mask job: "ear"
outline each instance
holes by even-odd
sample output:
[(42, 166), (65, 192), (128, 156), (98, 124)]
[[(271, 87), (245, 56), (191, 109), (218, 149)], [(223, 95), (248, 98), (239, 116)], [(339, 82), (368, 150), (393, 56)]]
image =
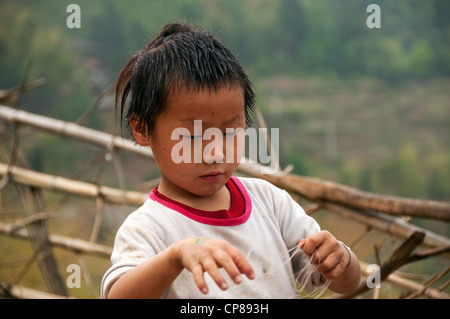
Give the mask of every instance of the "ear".
[(132, 118), (129, 123), (132, 130), (133, 135), (136, 142), (142, 146), (150, 146), (150, 139), (148, 135), (148, 131), (146, 126), (146, 124), (142, 130), (142, 128), (138, 119), (134, 118)]

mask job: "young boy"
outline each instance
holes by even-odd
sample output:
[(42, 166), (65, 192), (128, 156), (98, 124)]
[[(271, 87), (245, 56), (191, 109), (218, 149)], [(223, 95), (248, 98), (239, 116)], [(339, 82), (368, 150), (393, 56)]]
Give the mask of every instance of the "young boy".
[[(330, 289), (342, 293), (352, 291), (359, 282), (360, 271), (357, 257), (330, 233), (321, 229), (286, 192), (261, 179), (232, 177), (239, 163), (241, 148), (234, 140), (250, 121), (254, 100), (252, 86), (246, 74), (233, 55), (222, 43), (200, 28), (181, 24), (169, 24), (145, 48), (133, 57), (120, 74), (116, 87), (116, 105), (120, 101), (122, 115), (125, 103), (129, 103), (127, 119), (135, 140), (140, 145), (151, 148), (161, 172), (161, 183), (151, 193), (146, 202), (136, 211), (130, 214), (118, 231), (111, 260), (113, 264), (104, 276), (102, 283), (102, 298), (298, 298), (295, 280), (310, 261), (317, 267), (304, 285), (311, 290), (327, 281)], [(181, 129), (187, 133), (182, 137), (192, 148), (191, 161), (180, 161), (173, 158), (180, 152), (174, 152), (180, 136), (173, 133)], [(207, 139), (203, 136), (211, 129), (222, 132), (221, 138)], [(291, 256), (289, 251), (299, 246), (300, 250)]]

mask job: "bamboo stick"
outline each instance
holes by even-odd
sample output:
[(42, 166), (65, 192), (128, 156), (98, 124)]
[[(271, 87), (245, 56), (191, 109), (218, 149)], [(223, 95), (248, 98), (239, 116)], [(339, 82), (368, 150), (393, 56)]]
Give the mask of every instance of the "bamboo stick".
[[(386, 281), (391, 283), (399, 287), (403, 288), (412, 292), (420, 292), (424, 291), (425, 286), (424, 285), (411, 280), (409, 280), (399, 275), (394, 272), (389, 275), (386, 279)], [(425, 296), (435, 299), (450, 299), (450, 294), (447, 293), (434, 288), (425, 289)], [(371, 275), (372, 273), (368, 271), (367, 266), (368, 268), (368, 263), (360, 261), (361, 268), (361, 272), (367, 275)]]
[[(425, 292), (422, 294), (429, 298), (438, 299), (450, 299), (450, 294), (435, 288), (430, 288), (426, 289), (425, 285), (405, 278), (402, 276), (394, 272), (394, 273), (389, 274), (385, 281), (386, 281), (396, 286), (407, 290), (414, 293), (418, 293)], [(360, 260), (361, 272), (362, 273), (368, 276), (374, 273), (370, 271), (368, 269), (369, 264)], [(342, 295), (337, 294), (333, 294), (327, 297), (330, 299), (341, 298)]]
[[(300, 176), (291, 174), (282, 176), (276, 174), (264, 175), (256, 175), (256, 176), (267, 180), (281, 188), (294, 192), (313, 201), (327, 201), (341, 204), (359, 209), (377, 211), (396, 216), (402, 216), (406, 215), (416, 217), (427, 218), (445, 221), (450, 221), (450, 203), (428, 200), (424, 200), (392, 196), (372, 193), (363, 191), (344, 185), (315, 178)], [(255, 169), (251, 168), (252, 173), (255, 173)]]
[[(91, 255), (100, 257), (109, 258), (112, 252), (112, 248), (108, 246), (103, 245), (76, 238), (58, 235), (49, 235), (49, 241), (53, 246), (61, 248), (75, 252), (80, 252)], [(30, 238), (29, 232), (25, 229), (16, 229), (11, 225), (3, 223), (0, 223), (0, 234), (11, 236), (21, 239), (29, 240)]]
[(10, 284), (4, 283), (0, 281), (0, 296), (8, 298), (29, 299), (72, 299), (72, 298), (64, 296), (54, 294), (46, 292), (28, 288), (21, 286)]
[(140, 148), (130, 140), (117, 136), (88, 128), (72, 123), (35, 114), (21, 110), (14, 109), (0, 104), (0, 119), (13, 123), (17, 123), (30, 126), (39, 129), (68, 138), (72, 138), (80, 141), (85, 142), (102, 147), (108, 150), (117, 149), (133, 154), (142, 156), (153, 159), (153, 154), (150, 148)]
[[(238, 167), (239, 172), (267, 180), (280, 187), (297, 193), (302, 196), (315, 201), (325, 200), (364, 210), (373, 210), (393, 215), (404, 215), (450, 221), (450, 203), (427, 200), (422, 200), (377, 194), (363, 191), (340, 184), (309, 177), (287, 174), (281, 171), (273, 174), (260, 174), (266, 167), (257, 163), (252, 163), (246, 158)], [(108, 150), (117, 149), (133, 154), (154, 159), (153, 154), (150, 148), (139, 148), (132, 141), (103, 132), (83, 127), (79, 125), (23, 111), (0, 105), (0, 119), (15, 123), (25, 124), (52, 133), (90, 143), (104, 148)]]
[[(46, 219), (36, 219), (35, 221), (26, 225), (27, 230), (30, 238), (30, 243), (33, 249), (33, 256), (36, 256), (36, 262), (39, 267), (40, 271), (47, 286), (51, 292), (60, 295), (67, 295), (67, 292), (57, 265), (57, 262), (54, 256), (51, 245), (48, 238), (48, 233)], [(19, 191), (20, 197), (23, 202), (25, 215), (29, 218), (33, 219), (34, 215), (43, 211), (45, 205), (41, 190), (36, 188), (28, 187), (18, 187), (22, 189)]]
[[(125, 204), (139, 206), (148, 198), (148, 194), (134, 191), (126, 191), (105, 186), (97, 186), (97, 185), (47, 174), (12, 166), (9, 172), (11, 181), (17, 183), (41, 188), (46, 190), (62, 192), (83, 197), (95, 197), (100, 196), (107, 202), (119, 204)], [(8, 173), (8, 165), (0, 163), (0, 177)]]
[[(148, 196), (147, 193), (132, 191), (125, 191), (104, 186), (100, 186), (92, 184), (46, 174), (12, 166), (9, 173), (12, 181), (17, 183), (41, 188), (52, 191), (58, 191), (84, 197), (94, 197), (101, 196), (106, 202), (122, 204), (124, 203), (135, 206), (141, 206)], [(341, 205), (322, 201), (321, 205), (323, 208), (360, 223), (367, 225), (384, 232), (404, 238), (408, 237), (415, 231), (420, 231), (426, 233), (424, 244), (433, 247), (450, 245), (450, 240), (445, 237), (411, 224), (405, 222), (399, 219), (376, 212), (360, 211)], [(0, 163), (0, 177), (8, 172), (8, 165)]]
[[(409, 262), (409, 258), (416, 247), (422, 243), (425, 236), (425, 234), (418, 232), (414, 232), (407, 240), (403, 242), (379, 268), (379, 278), (380, 282), (385, 280), (389, 275), (401, 267)], [(362, 281), (356, 289), (350, 293), (338, 296), (338, 298), (345, 299), (349, 298), (353, 298), (365, 292), (370, 289), (367, 282)]]
[(450, 246), (450, 239), (417, 226), (406, 222), (401, 219), (383, 214), (378, 212), (370, 211), (364, 211), (358, 210), (341, 205), (327, 202), (321, 203), (321, 207), (326, 210), (337, 214), (343, 217), (362, 224), (367, 225), (376, 229), (399, 237), (406, 238), (412, 235), (413, 232), (418, 231), (425, 233), (423, 244), (433, 247), (446, 246)]

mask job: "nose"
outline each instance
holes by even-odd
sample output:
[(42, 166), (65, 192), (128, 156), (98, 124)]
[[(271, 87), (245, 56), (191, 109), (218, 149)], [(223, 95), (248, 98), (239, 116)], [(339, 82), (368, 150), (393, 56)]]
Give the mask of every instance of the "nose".
[(203, 162), (208, 164), (217, 163), (223, 163), (225, 158), (225, 156), (223, 138), (221, 134), (219, 138), (216, 134), (215, 137), (203, 147)]

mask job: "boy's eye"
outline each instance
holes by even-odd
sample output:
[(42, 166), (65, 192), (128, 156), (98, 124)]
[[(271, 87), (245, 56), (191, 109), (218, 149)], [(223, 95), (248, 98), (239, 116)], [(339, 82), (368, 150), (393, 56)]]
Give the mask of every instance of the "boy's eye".
[(184, 135), (183, 138), (190, 139), (202, 139), (202, 135)]
[(223, 133), (225, 134), (223, 135), (228, 137), (237, 135), (238, 132), (236, 131), (231, 131), (233, 132), (229, 132)]
[(241, 128), (236, 128), (238, 129), (228, 130), (223, 134), (226, 136), (235, 136), (239, 134), (239, 133), (243, 131)]
[[(222, 134), (226, 137), (232, 137), (237, 135), (242, 131), (244, 131), (240, 128), (236, 129), (230, 130), (228, 130)], [(183, 138), (192, 140), (197, 139), (203, 139), (203, 135), (191, 135), (185, 134), (187, 135), (183, 135)]]

